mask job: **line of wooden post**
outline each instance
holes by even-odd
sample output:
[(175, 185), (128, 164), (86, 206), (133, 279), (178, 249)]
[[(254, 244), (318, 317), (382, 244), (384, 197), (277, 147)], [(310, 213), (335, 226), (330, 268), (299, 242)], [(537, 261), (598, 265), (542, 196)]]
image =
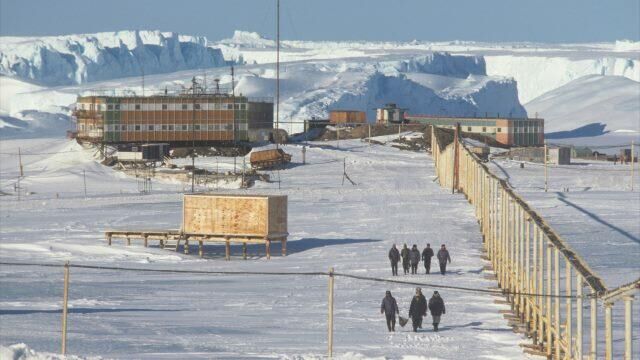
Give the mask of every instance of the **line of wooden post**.
[[(455, 132), (453, 142), (444, 148), (439, 143), (434, 128), (431, 134), (433, 156), (438, 180), (441, 186), (464, 193), (473, 206), (483, 237), (483, 247), (494, 271), (499, 285), (505, 292), (514, 312), (525, 325), (537, 348), (549, 357), (569, 359), (587, 357), (593, 359), (598, 359), (598, 336), (600, 324), (598, 320), (598, 299), (603, 295), (594, 289), (593, 280), (586, 280), (594, 275), (584, 271), (583, 264), (576, 268), (575, 258), (557, 243), (556, 235), (548, 232), (547, 225), (532, 217), (531, 212), (503, 183), (492, 175), (459, 140)], [(613, 327), (612, 308), (620, 296), (604, 300), (605, 359), (612, 359), (614, 342), (612, 337)], [(632, 359), (632, 322), (633, 296), (624, 295), (623, 299), (625, 315), (625, 341), (624, 345), (625, 359)], [(545, 191), (548, 191), (548, 148), (545, 143), (544, 155), (545, 175)], [(584, 329), (586, 321), (589, 328), (589, 347), (585, 351)], [(588, 290), (589, 302), (585, 303), (585, 286)], [(585, 318), (585, 305), (590, 308)]]

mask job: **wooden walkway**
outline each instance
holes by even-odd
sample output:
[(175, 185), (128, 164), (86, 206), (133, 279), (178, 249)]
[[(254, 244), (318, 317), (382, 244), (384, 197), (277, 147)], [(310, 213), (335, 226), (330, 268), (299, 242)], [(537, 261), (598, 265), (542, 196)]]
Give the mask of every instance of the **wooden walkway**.
[(200, 234), (189, 233), (185, 233), (177, 229), (172, 230), (136, 230), (132, 231), (128, 230), (109, 230), (105, 231), (105, 237), (109, 246), (112, 246), (112, 239), (117, 238), (126, 239), (126, 244), (131, 245), (131, 240), (143, 240), (145, 248), (147, 247), (150, 241), (159, 241), (159, 246), (164, 249), (170, 249), (177, 251), (181, 242), (183, 242), (184, 254), (190, 254), (190, 241), (197, 241), (198, 245), (198, 253), (200, 257), (204, 257), (204, 243), (225, 243), (225, 259), (230, 261), (230, 247), (231, 243), (239, 243), (243, 245), (243, 259), (247, 259), (247, 244), (265, 244), (266, 254), (268, 260), (271, 256), (271, 243), (275, 241), (281, 242), (282, 246), (282, 256), (286, 256), (286, 244), (288, 233), (276, 234), (269, 235), (268, 237), (262, 237), (251, 235)]

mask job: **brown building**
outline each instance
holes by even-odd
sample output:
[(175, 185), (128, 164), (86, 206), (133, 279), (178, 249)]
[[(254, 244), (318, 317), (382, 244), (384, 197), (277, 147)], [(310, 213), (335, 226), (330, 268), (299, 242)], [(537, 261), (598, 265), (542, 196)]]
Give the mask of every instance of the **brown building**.
[(78, 138), (85, 141), (110, 144), (162, 142), (177, 145), (194, 141), (199, 144), (248, 141), (250, 130), (273, 128), (273, 102), (269, 99), (253, 99), (243, 96), (232, 96), (225, 94), (184, 94), (180, 95), (127, 96), (98, 96), (78, 97), (75, 114), (77, 121)]
[(358, 123), (366, 123), (366, 113), (362, 111), (350, 110), (331, 110), (330, 113), (330, 123), (333, 124)]
[(544, 119), (534, 118), (480, 118), (450, 117), (423, 115), (406, 115), (405, 118), (408, 122), (427, 124), (448, 128), (455, 128), (456, 124), (460, 124), (461, 132), (475, 133), (495, 138), (497, 142), (505, 145), (514, 146), (540, 146), (544, 144)]

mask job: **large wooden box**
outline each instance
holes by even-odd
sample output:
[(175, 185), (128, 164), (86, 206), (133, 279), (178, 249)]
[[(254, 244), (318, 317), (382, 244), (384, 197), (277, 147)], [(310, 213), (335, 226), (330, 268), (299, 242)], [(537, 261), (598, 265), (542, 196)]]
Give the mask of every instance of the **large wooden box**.
[(185, 194), (183, 204), (183, 232), (190, 234), (213, 235), (241, 237), (246, 236), (268, 238), (276, 238), (288, 235), (287, 228), (287, 195), (246, 195), (224, 194)]

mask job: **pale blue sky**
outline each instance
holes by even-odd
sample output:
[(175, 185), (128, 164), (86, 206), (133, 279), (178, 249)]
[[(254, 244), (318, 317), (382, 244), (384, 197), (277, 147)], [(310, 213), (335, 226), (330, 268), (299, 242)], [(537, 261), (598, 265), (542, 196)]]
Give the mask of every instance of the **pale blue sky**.
[[(450, 40), (572, 42), (611, 41), (618, 39), (640, 40), (640, 0), (430, 0), (324, 0), (320, 1), (300, 0), (282, 0), (281, 26), (283, 39), (324, 40)], [(275, 24), (275, 0), (81, 0), (0, 0), (0, 35), (50, 35), (106, 31), (144, 29), (168, 31), (207, 36), (211, 41), (229, 37), (235, 29), (257, 31), (273, 39)]]

